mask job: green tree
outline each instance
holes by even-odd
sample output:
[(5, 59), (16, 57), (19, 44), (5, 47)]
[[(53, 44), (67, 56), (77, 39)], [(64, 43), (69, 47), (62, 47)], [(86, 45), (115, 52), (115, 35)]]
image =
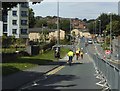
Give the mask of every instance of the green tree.
[(29, 28), (33, 28), (36, 22), (34, 15), (35, 14), (32, 8), (29, 8)]
[[(10, 9), (17, 6), (17, 4), (21, 3), (25, 3), (23, 2), (2, 2), (2, 6), (4, 10), (5, 8), (7, 11), (8, 7)], [(32, 2), (32, 4), (41, 3), (42, 0), (38, 2)]]
[[(120, 21), (112, 21), (112, 29), (111, 33), (112, 31), (112, 36), (115, 35), (116, 36), (120, 35)], [(107, 35), (109, 35), (110, 31), (110, 22), (107, 26), (106, 24), (106, 31), (108, 31)]]
[(94, 22), (93, 21), (89, 23), (88, 22), (87, 26), (89, 30), (90, 33), (93, 33), (94, 31)]
[(36, 22), (35, 27), (41, 28), (40, 27), (42, 28), (42, 26), (47, 26), (47, 20), (45, 19), (41, 19), (43, 20), (36, 20)]
[(57, 28), (57, 24), (53, 23), (48, 23), (47, 26), (48, 24), (48, 28), (52, 29), (56, 29)]
[(70, 20), (68, 19), (62, 19), (60, 22), (60, 29), (65, 30), (66, 33), (69, 33), (70, 29)]

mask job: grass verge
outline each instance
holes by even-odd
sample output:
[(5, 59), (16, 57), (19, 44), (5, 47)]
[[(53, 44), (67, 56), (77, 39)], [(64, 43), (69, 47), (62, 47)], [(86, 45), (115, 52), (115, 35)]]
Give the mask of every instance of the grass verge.
[[(32, 67), (40, 65), (44, 65), (50, 62), (54, 62), (58, 59), (54, 58), (54, 51), (52, 50), (49, 51), (47, 51), (42, 54), (38, 54), (40, 55), (29, 57), (31, 56), (21, 57), (20, 57), (15, 60), (11, 60), (11, 61), (0, 64), (0, 67), (2, 67), (2, 72), (1, 72), (3, 76), (6, 75), (7, 75), (18, 72), (19, 71), (21, 71)], [(65, 48), (61, 48), (61, 52), (60, 55), (61, 53), (61, 58), (63, 58), (69, 50), (70, 49)]]

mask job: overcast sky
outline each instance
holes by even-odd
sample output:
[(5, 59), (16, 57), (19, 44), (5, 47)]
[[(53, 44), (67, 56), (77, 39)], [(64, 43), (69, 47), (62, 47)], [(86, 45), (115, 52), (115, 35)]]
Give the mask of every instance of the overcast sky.
[[(60, 0), (59, 1), (59, 13), (60, 17), (73, 18), (78, 18), (83, 19), (85, 18), (90, 19), (94, 19), (98, 17), (101, 13), (106, 13), (110, 12), (118, 14), (118, 4), (117, 0), (115, 1), (117, 2), (113, 2), (112, 0), (109, 0), (112, 2), (75, 2), (78, 0), (74, 0), (74, 3), (73, 0), (68, 0), (71, 2), (69, 2), (66, 0), (63, 1), (65, 2), (60, 2)], [(36, 4), (34, 5), (30, 4), (30, 8), (34, 8), (33, 9), (35, 13), (35, 16), (44, 16), (42, 17), (49, 16), (57, 16), (57, 2), (53, 1), (54, 2), (50, 2), (51, 0), (49, 2), (45, 0), (46, 1), (42, 1), (40, 4)]]

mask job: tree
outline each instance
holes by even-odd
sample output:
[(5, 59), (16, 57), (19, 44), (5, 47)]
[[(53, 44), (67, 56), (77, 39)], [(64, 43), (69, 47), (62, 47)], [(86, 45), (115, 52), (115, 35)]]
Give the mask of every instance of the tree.
[(93, 28), (94, 26), (94, 22), (90, 22), (87, 26), (89, 30), (90, 33), (93, 33), (94, 32)]
[[(4, 9), (8, 9), (9, 8), (10, 9), (17, 6), (17, 4), (21, 3), (25, 3), (23, 2), (2, 2), (2, 8)], [(39, 0), (39, 2), (34, 2), (33, 0), (32, 4), (40, 3), (42, 3), (40, 2), (44, 0)]]
[(64, 19), (60, 21), (60, 29), (65, 30), (66, 33), (69, 33), (70, 29), (70, 20), (66, 19)]
[(33, 9), (31, 8), (29, 8), (29, 28), (33, 28), (36, 22), (34, 15)]
[(41, 19), (43, 20), (36, 20), (35, 28), (36, 27), (40, 28), (41, 27), (42, 29), (42, 26), (45, 26), (46, 28), (47, 24), (47, 20), (45, 19)]
[(82, 20), (85, 22), (87, 22), (87, 19), (85, 18)]
[[(120, 35), (120, 21), (112, 21), (112, 32), (111, 30), (112, 34), (113, 35), (117, 36)], [(106, 25), (106, 31), (108, 31), (107, 35), (109, 35), (110, 31), (110, 24)]]
[(47, 26), (48, 24), (48, 28), (52, 29), (56, 29), (57, 27), (58, 26), (54, 23), (48, 23)]
[[(101, 32), (104, 32), (102, 31), (106, 29), (106, 24), (107, 26), (110, 22), (110, 15), (109, 15), (105, 13), (101, 14), (96, 20), (97, 22), (96, 27), (97, 31), (99, 31), (99, 22), (98, 21), (101, 20)], [(120, 16), (115, 14), (112, 14), (112, 20), (115, 21), (120, 21)]]

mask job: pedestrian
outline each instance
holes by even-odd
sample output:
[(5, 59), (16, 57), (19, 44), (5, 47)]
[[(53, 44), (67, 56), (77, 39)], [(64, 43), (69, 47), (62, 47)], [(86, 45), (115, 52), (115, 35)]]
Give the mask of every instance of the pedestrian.
[(80, 52), (81, 59), (83, 59), (83, 51)]
[(68, 61), (70, 66), (71, 66), (71, 64), (73, 60), (72, 60), (74, 55), (73, 51), (70, 49), (67, 55), (68, 55), (69, 59)]
[(80, 52), (78, 48), (76, 51), (76, 60), (78, 60), (80, 55)]

